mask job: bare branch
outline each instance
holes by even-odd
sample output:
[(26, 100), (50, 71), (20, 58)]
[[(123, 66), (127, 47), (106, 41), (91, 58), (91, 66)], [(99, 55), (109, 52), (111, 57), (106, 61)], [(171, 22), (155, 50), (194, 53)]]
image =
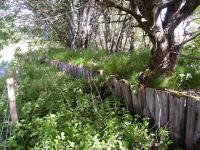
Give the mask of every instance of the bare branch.
[(99, 2), (98, 4), (103, 6), (106, 7), (113, 7), (123, 11), (129, 14), (133, 15), (133, 11), (124, 7), (120, 5), (118, 5), (113, 2), (109, 0), (107, 0), (105, 1)]
[(190, 54), (188, 55), (182, 54), (175, 52), (171, 52), (171, 53), (179, 56), (180, 57), (184, 57), (188, 59), (199, 60), (200, 60), (200, 57), (196, 56), (190, 56)]
[(200, 32), (198, 32), (198, 33), (186, 40), (179, 44), (178, 46), (182, 46), (187, 43), (196, 38), (199, 36), (200, 36)]
[(171, 25), (171, 28), (175, 29), (180, 23), (191, 15), (200, 4), (200, 1), (198, 0), (186, 0), (185, 4), (179, 11), (174, 14), (173, 19), (171, 19), (170, 23), (174, 25)]

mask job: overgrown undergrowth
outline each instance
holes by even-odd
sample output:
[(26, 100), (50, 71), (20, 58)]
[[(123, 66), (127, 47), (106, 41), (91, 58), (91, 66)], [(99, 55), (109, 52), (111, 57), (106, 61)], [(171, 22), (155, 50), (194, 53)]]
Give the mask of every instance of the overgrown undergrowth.
[[(56, 48), (50, 48), (47, 54), (47, 56), (50, 60), (55, 59), (62, 61), (69, 62), (78, 65), (84, 66), (89, 68), (95, 71), (98, 70), (103, 70), (106, 75), (113, 75), (117, 74), (119, 76), (128, 80), (134, 86), (138, 86), (138, 76), (144, 69), (148, 67), (149, 62), (150, 58), (150, 50), (146, 49), (142, 50), (143, 49), (138, 49), (131, 53), (121, 52), (119, 53), (109, 54), (105, 51), (101, 50), (83, 50), (79, 52), (73, 52), (68, 49)], [(181, 57), (178, 59), (176, 67), (174, 71), (166, 75), (159, 75), (154, 77), (149, 83), (149, 87), (158, 88), (184, 89), (200, 89), (200, 61), (197, 59), (193, 59), (192, 56), (200, 56), (200, 53), (197, 49), (194, 53), (192, 48), (189, 46), (184, 49), (183, 53), (188, 56), (193, 55), (190, 57)]]
[(163, 129), (153, 130), (149, 124), (148, 119), (141, 119), (138, 117), (132, 117), (126, 109), (120, 99), (108, 97), (102, 102), (91, 92), (84, 93), (84, 87), (90, 87), (87, 82), (81, 79), (75, 79), (70, 76), (54, 70), (46, 64), (38, 64), (32, 56), (32, 59), (19, 58), (20, 70), (20, 78), (17, 99), (17, 105), (19, 116), (19, 122), (15, 127), (12, 136), (9, 141), (11, 149), (19, 150), (24, 149), (45, 150), (71, 150), (90, 150), (119, 149), (123, 150), (130, 149), (167, 149), (170, 142), (168, 137), (168, 133)]
[[(4, 125), (3, 127), (3, 122), (5, 121), (4, 119), (6, 118), (4, 118), (7, 112), (8, 107), (7, 104), (7, 95), (5, 89), (6, 91), (6, 76), (7, 78), (6, 74), (5, 76), (0, 78), (0, 136), (2, 136), (2, 132)], [(0, 144), (0, 150), (2, 147), (1, 142)]]

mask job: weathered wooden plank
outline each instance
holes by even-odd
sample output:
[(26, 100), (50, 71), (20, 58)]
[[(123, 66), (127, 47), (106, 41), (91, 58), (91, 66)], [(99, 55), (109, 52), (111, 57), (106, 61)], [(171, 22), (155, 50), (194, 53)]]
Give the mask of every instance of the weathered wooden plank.
[(16, 100), (15, 96), (14, 83), (15, 82), (13, 78), (10, 78), (6, 80), (7, 86), (8, 98), (10, 111), (11, 119), (12, 123), (16, 123), (18, 120), (18, 118), (16, 106)]
[(74, 68), (74, 73), (76, 77), (78, 77), (78, 73), (77, 69), (78, 69), (76, 65)]
[(69, 70), (69, 72), (72, 76), (73, 74), (73, 67), (70, 63)]
[(112, 96), (116, 96), (117, 95), (116, 92), (116, 90), (117, 92), (115, 83), (116, 81), (115, 82), (116, 78), (113, 77), (110, 81), (111, 88), (112, 92)]
[(87, 69), (84, 68), (84, 77), (83, 75), (84, 79), (87, 79)]
[(134, 114), (142, 114), (142, 104), (141, 99), (138, 99), (138, 89), (136, 92), (132, 92), (132, 98), (133, 110)]
[(81, 77), (81, 69), (78, 65), (77, 69), (78, 71), (78, 76)]
[(169, 117), (169, 128), (170, 137), (174, 142), (177, 145), (183, 146), (185, 141), (186, 123), (186, 114), (187, 98), (183, 97), (180, 97), (169, 95), (169, 110), (170, 108)]
[(155, 90), (151, 88), (146, 88), (145, 91), (146, 96), (145, 101), (147, 102), (145, 102), (146, 104), (144, 108), (143, 107), (143, 112), (144, 116), (146, 116), (154, 120), (155, 120), (156, 116), (155, 118)]
[(79, 76), (82, 77), (82, 69), (83, 68), (79, 67)]
[(89, 80), (89, 71), (90, 70), (86, 69), (86, 79)]
[(143, 89), (140, 88), (136, 91), (138, 92), (137, 96), (138, 96), (137, 100), (138, 98), (138, 102), (141, 106), (140, 105), (141, 108), (138, 113), (142, 115), (144, 114), (144, 109), (146, 106), (146, 102), (145, 93), (145, 89), (141, 88)]
[(120, 84), (120, 83), (117, 79), (115, 83), (116, 89), (116, 93), (118, 97), (123, 98), (122, 94), (122, 90)]
[(188, 149), (192, 149), (197, 150), (195, 149), (200, 149), (200, 101), (195, 100), (191, 99), (188, 99), (187, 106), (187, 113), (186, 130), (186, 136), (185, 140), (186, 148)]
[(114, 77), (113, 77), (111, 81), (112, 87), (112, 95), (118, 97), (122, 98), (122, 93), (120, 84), (118, 80)]
[(138, 102), (137, 97), (137, 93), (132, 91), (132, 99), (133, 109), (133, 113), (136, 114), (137, 112), (137, 106), (138, 108), (137, 104), (137, 100)]
[(75, 69), (76, 69), (74, 65), (72, 67), (72, 75), (75, 76), (76, 74), (75, 73)]
[(156, 120), (155, 120), (157, 125), (160, 127), (160, 126), (164, 126), (167, 127), (169, 119), (169, 104), (168, 93), (164, 91), (155, 90), (155, 107), (156, 113), (155, 111), (156, 116)]
[(122, 80), (120, 80), (119, 84), (120, 84), (122, 92), (122, 97), (124, 100), (126, 104), (128, 110), (132, 113), (133, 113), (133, 110), (132, 97), (130, 85)]
[(67, 74), (69, 71), (69, 64), (65, 64), (65, 70), (64, 70)]

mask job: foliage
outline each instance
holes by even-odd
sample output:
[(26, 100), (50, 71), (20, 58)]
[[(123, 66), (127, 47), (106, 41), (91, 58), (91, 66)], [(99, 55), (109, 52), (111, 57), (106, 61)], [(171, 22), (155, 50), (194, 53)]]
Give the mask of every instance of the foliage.
[(88, 49), (80, 52), (76, 52), (64, 49), (60, 49), (52, 48), (48, 51), (47, 55), (49, 59), (55, 59), (71, 63), (82, 66), (87, 67), (95, 71), (99, 70), (103, 70), (106, 75), (115, 75), (115, 74), (121, 77), (122, 78), (130, 79), (130, 83), (137, 85), (138, 81), (137, 79), (138, 75), (148, 64), (150, 56), (149, 51), (148, 49), (139, 50), (139, 49), (133, 52), (129, 53), (125, 52), (108, 54), (106, 51), (100, 50), (96, 50), (98, 51)]
[[(5, 91), (4, 91), (6, 87), (6, 83), (5, 85), (6, 81), (6, 76), (2, 77), (0, 77), (0, 135), (1, 133), (2, 128), (3, 124), (4, 118), (6, 112), (7, 106), (7, 99)], [(0, 150), (1, 148), (1, 142), (0, 144)]]
[(57, 149), (61, 150), (68, 149), (92, 150), (99, 149), (149, 149), (166, 149), (170, 143), (168, 133), (158, 132), (158, 135), (150, 129), (149, 121), (146, 119), (141, 120), (139, 117), (131, 117), (120, 99), (107, 97), (102, 103), (93, 93), (89, 92), (85, 93), (83, 88), (89, 87), (88, 82), (80, 79), (75, 79), (70, 76), (60, 72), (57, 72), (46, 64), (40, 64), (36, 60), (38, 59), (30, 55), (29, 58), (22, 56), (24, 57), (19, 58), (20, 70), (20, 82), (17, 99), (17, 103), (20, 122), (15, 126), (12, 138), (9, 141), (11, 149), (19, 150), (22, 149), (33, 149), (37, 150), (50, 149), (48, 150)]
[(11, 38), (12, 32), (11, 34), (6, 26), (5, 22), (0, 20), (0, 48), (3, 48), (3, 44), (4, 45), (8, 43), (10, 38)]
[[(131, 53), (118, 53), (108, 54), (104, 51), (84, 50), (80, 52), (74, 52), (69, 50), (63, 49), (58, 49), (52, 48), (48, 51), (47, 55), (49, 59), (55, 59), (87, 67), (93, 70), (103, 70), (106, 75), (117, 75), (130, 81), (133, 86), (138, 86), (138, 77), (140, 73), (146, 68), (147, 68), (150, 57), (149, 51), (148, 49), (142, 50), (138, 50)], [(200, 54), (198, 50), (194, 51), (194, 45), (193, 48), (189, 45), (184, 49), (183, 54), (192, 58), (188, 58), (182, 57), (178, 58), (177, 64), (175, 70), (169, 74), (153, 76), (155, 77), (150, 81), (149, 86), (155, 88), (161, 88), (184, 89), (190, 89), (199, 88), (200, 76), (200, 61), (198, 60), (192, 59), (193, 56), (198, 57)], [(195, 42), (196, 48), (198, 47), (198, 42)]]
[(16, 26), (15, 26), (14, 22), (16, 18), (18, 10), (17, 11), (16, 5), (14, 8), (10, 8), (10, 7), (7, 2), (8, 1), (3, 1), (1, 2), (0, 3), (0, 15), (1, 13), (0, 20), (0, 50), (5, 46), (9, 44), (10, 42), (14, 42), (14, 43), (18, 42), (20, 37), (15, 34), (16, 30)]
[(175, 70), (171, 73), (167, 75), (158, 76), (153, 79), (150, 84), (150, 86), (155, 87), (165, 88), (180, 89), (199, 89), (200, 87), (200, 52), (199, 48), (200, 44), (200, 38), (198, 38), (190, 44), (186, 46), (183, 50), (182, 57), (179, 57), (177, 61), (177, 64)]

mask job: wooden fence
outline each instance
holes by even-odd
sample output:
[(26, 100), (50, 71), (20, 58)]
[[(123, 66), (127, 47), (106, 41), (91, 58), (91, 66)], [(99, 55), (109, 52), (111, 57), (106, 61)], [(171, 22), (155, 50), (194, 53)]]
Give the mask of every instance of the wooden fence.
[[(167, 128), (170, 134), (170, 137), (176, 145), (184, 146), (187, 149), (200, 149), (200, 101), (198, 100), (187, 97), (175, 95), (166, 91), (157, 90), (152, 88), (138, 89), (134, 92), (131, 90), (130, 85), (126, 80), (117, 80), (114, 76), (111, 81), (112, 95), (122, 98), (125, 102), (128, 109), (134, 114), (138, 114), (152, 119), (158, 127), (162, 126)], [(72, 74), (74, 76), (81, 76), (87, 79), (91, 79), (98, 74), (94, 73), (86, 68), (80, 67), (70, 64), (57, 61), (51, 61), (51, 64), (61, 71)]]

